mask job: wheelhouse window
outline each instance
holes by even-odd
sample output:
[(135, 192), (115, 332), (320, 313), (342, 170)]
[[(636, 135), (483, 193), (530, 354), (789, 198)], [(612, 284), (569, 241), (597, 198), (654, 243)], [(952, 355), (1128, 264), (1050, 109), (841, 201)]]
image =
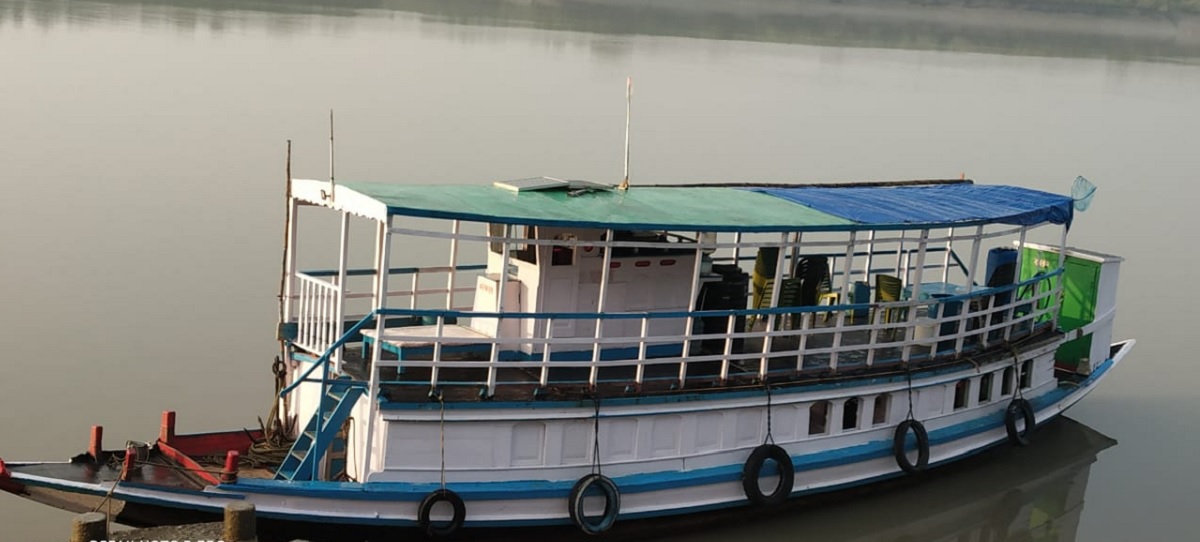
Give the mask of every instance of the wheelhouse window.
[[(517, 260), (536, 264), (536, 245), (517, 241), (521, 239), (534, 239), (536, 235), (536, 227), (517, 225), (513, 226), (511, 239), (516, 241), (510, 244), (510, 256)], [(506, 224), (488, 223), (488, 237), (499, 238), (504, 238)], [(493, 239), (488, 245), (491, 252), (499, 254), (503, 252), (503, 241)]]

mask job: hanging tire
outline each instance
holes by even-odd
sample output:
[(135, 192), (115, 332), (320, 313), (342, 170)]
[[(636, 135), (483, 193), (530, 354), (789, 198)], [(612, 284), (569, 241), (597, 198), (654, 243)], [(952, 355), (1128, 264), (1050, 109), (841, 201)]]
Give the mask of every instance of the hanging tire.
[[(1005, 424), (1009, 441), (1016, 446), (1024, 447), (1029, 445), (1031, 436), (1036, 424), (1035, 413), (1029, 401), (1019, 398), (1013, 400), (1005, 410)], [(1019, 432), (1017, 425), (1018, 420), (1024, 420), (1024, 430)]]
[[(906, 473), (913, 474), (923, 471), (928, 465), (930, 450), (928, 433), (923, 424), (919, 421), (912, 419), (906, 419), (897, 426), (893, 441), (893, 452), (898, 466)], [(909, 460), (906, 451), (906, 444), (907, 436), (910, 431), (915, 435), (918, 455), (915, 463)]]
[[(578, 481), (572, 489), (569, 495), (568, 509), (571, 520), (586, 534), (593, 535), (602, 533), (610, 529), (615, 522), (619, 513), (620, 505), (620, 493), (616, 484), (608, 477), (598, 474), (589, 474)], [(600, 517), (588, 517), (584, 511), (584, 499), (587, 491), (593, 488), (599, 489), (605, 501), (604, 512)]]
[[(453, 491), (446, 489), (439, 489), (429, 494), (421, 501), (418, 511), (418, 526), (432, 537), (444, 537), (454, 535), (464, 524), (466, 511), (464, 500)], [(441, 525), (435, 524), (431, 519), (432, 507), (441, 502), (448, 502), (453, 508), (453, 515), (449, 523)]]
[[(743, 468), (742, 483), (744, 492), (751, 503), (758, 505), (774, 505), (784, 502), (790, 496), (794, 483), (794, 466), (790, 456), (782, 447), (772, 444), (763, 444), (754, 449), (745, 463)], [(776, 464), (779, 471), (779, 480), (775, 489), (769, 494), (763, 492), (759, 485), (759, 481), (762, 469), (768, 459), (773, 460)]]

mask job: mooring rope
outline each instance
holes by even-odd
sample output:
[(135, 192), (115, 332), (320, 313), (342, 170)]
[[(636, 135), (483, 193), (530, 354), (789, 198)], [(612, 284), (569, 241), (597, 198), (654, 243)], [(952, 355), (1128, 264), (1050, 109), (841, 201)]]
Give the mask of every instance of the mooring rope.
[(593, 392), (592, 397), (594, 405), (593, 452), (592, 473), (597, 475), (601, 474), (600, 449), (599, 435), (600, 421), (600, 416), (601, 400), (598, 392)]
[(766, 414), (767, 428), (766, 435), (764, 439), (764, 444), (775, 444), (772, 433), (772, 397), (771, 386), (764, 379), (764, 385), (766, 393)]
[(445, 407), (444, 394), (439, 391), (437, 394), (440, 408), (440, 458), (441, 462), (440, 473), (440, 484), (443, 491), (446, 489), (446, 473), (445, 450)]
[(911, 420), (915, 419), (913, 413), (913, 393), (912, 372), (911, 367), (906, 367), (907, 394), (908, 404), (907, 420)]

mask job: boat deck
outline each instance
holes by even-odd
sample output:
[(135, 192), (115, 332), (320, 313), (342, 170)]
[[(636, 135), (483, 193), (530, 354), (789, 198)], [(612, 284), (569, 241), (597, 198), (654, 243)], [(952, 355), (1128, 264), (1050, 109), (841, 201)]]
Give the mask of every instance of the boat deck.
[[(495, 393), (490, 399), (507, 401), (550, 400), (581, 400), (596, 394), (605, 397), (660, 394), (684, 391), (706, 391), (760, 385), (760, 369), (764, 356), (755, 355), (729, 362), (727, 379), (721, 380), (722, 361), (689, 361), (684, 386), (680, 386), (680, 363), (646, 363), (641, 384), (635, 382), (637, 366), (626, 362), (619, 365), (600, 367), (595, 393), (587, 386), (591, 368), (583, 361), (579, 367), (563, 367), (561, 363), (548, 369), (547, 386), (540, 385), (542, 367), (505, 367), (503, 360), (497, 364)], [(876, 373), (895, 373), (902, 365), (903, 347), (878, 344), (887, 340), (887, 332), (876, 333), (877, 345), (871, 347), (872, 331), (836, 329), (832, 320), (816, 324), (824, 331), (808, 335), (805, 351), (829, 349), (837, 339), (840, 343), (835, 371), (829, 353), (800, 354), (799, 337), (773, 337), (770, 352), (766, 357), (768, 378), (774, 382), (811, 382)], [(481, 342), (473, 346), (455, 334), (454, 349), (443, 347), (442, 360), (479, 362), (480, 368), (447, 367), (438, 369), (438, 383), (446, 401), (477, 401), (483, 399), (489, 364), (489, 349)], [(402, 369), (384, 368), (381, 372), (381, 393), (392, 402), (423, 402), (429, 400), (431, 370), (427, 367), (406, 367)], [(985, 347), (968, 340), (963, 358), (957, 358), (943, 345), (943, 355), (932, 355), (934, 344), (910, 346), (908, 367), (923, 367), (955, 362), (968, 356), (987, 355), (993, 350), (1008, 355), (1009, 350), (999, 339)], [(369, 380), (368, 362), (360, 348), (345, 349), (344, 370), (356, 379)], [(398, 351), (405, 351), (405, 360), (430, 360), (429, 344), (417, 345), (409, 341), (384, 349), (384, 359), (396, 360)], [(764, 351), (762, 338), (747, 338), (732, 354), (760, 354)], [(695, 340), (691, 351), (698, 355), (718, 355), (723, 353), (724, 341), (719, 341), (719, 348), (705, 348), (704, 340)], [(1051, 333), (1047, 323), (1023, 335), (1030, 341)], [(394, 335), (419, 336), (410, 328), (396, 328)], [(450, 329), (462, 326), (445, 326), (447, 337)]]

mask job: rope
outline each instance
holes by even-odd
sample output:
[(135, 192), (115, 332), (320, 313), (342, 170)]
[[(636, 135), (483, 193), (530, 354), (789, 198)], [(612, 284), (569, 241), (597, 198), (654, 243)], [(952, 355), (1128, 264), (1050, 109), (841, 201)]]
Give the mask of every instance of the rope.
[(764, 380), (767, 401), (766, 404), (767, 430), (763, 443), (765, 444), (769, 443), (773, 445), (775, 444), (772, 433), (772, 399), (771, 386)]
[(601, 474), (600, 451), (599, 434), (601, 401), (598, 393), (593, 393), (592, 397), (594, 405), (594, 428), (593, 435), (594, 437), (593, 448), (592, 474)]
[(1021, 371), (1019, 353), (1014, 344), (1008, 342), (1008, 346), (1013, 357), (1014, 377), (1015, 399), (1023, 399), (1023, 396), (1021, 382)]
[(907, 420), (911, 420), (915, 419), (913, 413), (913, 395), (912, 372), (910, 367), (906, 367), (907, 395), (908, 403)]
[(440, 408), (440, 446), (441, 462), (440, 481), (442, 490), (446, 490), (446, 478), (445, 474), (446, 470), (445, 455), (445, 409), (444, 394), (439, 392), (437, 395)]

